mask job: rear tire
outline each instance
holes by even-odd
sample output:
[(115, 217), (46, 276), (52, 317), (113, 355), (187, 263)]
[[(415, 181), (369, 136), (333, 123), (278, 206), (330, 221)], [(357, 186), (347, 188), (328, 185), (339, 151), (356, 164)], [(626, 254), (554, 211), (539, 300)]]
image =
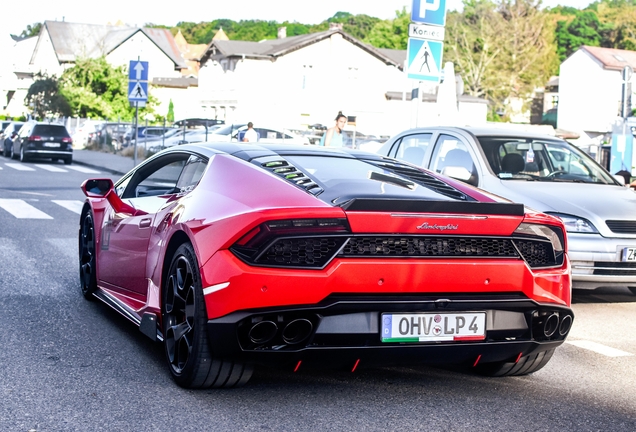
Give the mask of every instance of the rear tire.
[(12, 146), (10, 150), (10, 158), (12, 159), (16, 159), (16, 156), (14, 152), (13, 145)]
[(64, 164), (67, 165), (71, 165), (72, 163), (72, 158), (70, 157), (64, 159)]
[(24, 149), (22, 146), (20, 149), (20, 153), (19, 158), (22, 163), (23, 161), (23, 163), (28, 161), (28, 156), (25, 154)]
[(223, 388), (238, 387), (246, 384), (253, 372), (253, 365), (226, 359), (221, 359), (214, 356), (207, 335), (207, 316), (196, 255), (191, 244), (185, 243), (177, 249), (172, 259), (167, 277), (163, 284), (162, 297), (162, 323), (166, 358), (173, 378), (179, 386), (187, 388)]
[(554, 352), (554, 348), (548, 350), (527, 356), (522, 357), (516, 362), (497, 362), (480, 364), (475, 367), (476, 372), (483, 375), (500, 377), (511, 376), (517, 376), (529, 374), (537, 371), (546, 365), (551, 358)]

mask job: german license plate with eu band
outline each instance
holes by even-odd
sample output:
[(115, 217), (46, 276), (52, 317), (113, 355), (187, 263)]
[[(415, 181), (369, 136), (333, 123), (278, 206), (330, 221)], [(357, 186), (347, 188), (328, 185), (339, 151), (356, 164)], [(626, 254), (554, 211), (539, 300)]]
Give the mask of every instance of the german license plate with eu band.
[(381, 336), (382, 342), (397, 342), (406, 343), (452, 341), (476, 341), (485, 339), (486, 325), (486, 312), (469, 312), (467, 313), (436, 313), (382, 314), (382, 332)]

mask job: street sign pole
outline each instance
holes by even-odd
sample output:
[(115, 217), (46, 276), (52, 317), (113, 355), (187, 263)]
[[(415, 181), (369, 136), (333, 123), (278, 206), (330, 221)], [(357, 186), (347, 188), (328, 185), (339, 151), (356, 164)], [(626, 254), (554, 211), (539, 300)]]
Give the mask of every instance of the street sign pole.
[(136, 168), (137, 162), (137, 147), (138, 127), (138, 104), (139, 104), (136, 100), (135, 105), (135, 120), (134, 137), (135, 141), (134, 146), (134, 155), (133, 157), (134, 165)]
[(134, 153), (133, 158), (135, 167), (137, 165), (138, 123), (138, 111), (140, 106), (144, 107), (148, 98), (148, 77), (149, 62), (141, 61), (138, 56), (137, 60), (131, 60), (129, 63), (129, 72), (128, 99), (132, 106), (133, 102), (135, 107), (134, 148), (133, 147)]

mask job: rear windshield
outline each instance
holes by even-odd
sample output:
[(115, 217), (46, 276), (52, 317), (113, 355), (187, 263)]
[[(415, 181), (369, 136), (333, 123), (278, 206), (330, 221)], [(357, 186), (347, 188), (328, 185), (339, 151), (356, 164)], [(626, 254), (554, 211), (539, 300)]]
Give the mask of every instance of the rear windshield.
[(32, 135), (49, 136), (57, 136), (68, 137), (69, 135), (67, 131), (65, 126), (61, 125), (35, 125)]

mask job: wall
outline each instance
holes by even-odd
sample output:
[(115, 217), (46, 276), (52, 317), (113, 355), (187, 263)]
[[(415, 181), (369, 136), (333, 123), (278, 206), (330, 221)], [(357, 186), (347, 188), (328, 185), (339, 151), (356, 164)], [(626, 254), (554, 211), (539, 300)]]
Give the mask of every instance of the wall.
[(558, 115), (557, 125), (559, 129), (576, 132), (607, 132), (611, 130), (611, 126), (618, 117), (621, 97), (621, 71), (605, 70), (600, 62), (584, 50), (580, 49), (562, 63), (560, 69)]
[(156, 77), (181, 77), (180, 71), (175, 70), (174, 63), (159, 47), (142, 32), (139, 31), (106, 56), (107, 61), (112, 65), (117, 66), (124, 65), (127, 69), (130, 61), (138, 59), (149, 62), (149, 81)]

